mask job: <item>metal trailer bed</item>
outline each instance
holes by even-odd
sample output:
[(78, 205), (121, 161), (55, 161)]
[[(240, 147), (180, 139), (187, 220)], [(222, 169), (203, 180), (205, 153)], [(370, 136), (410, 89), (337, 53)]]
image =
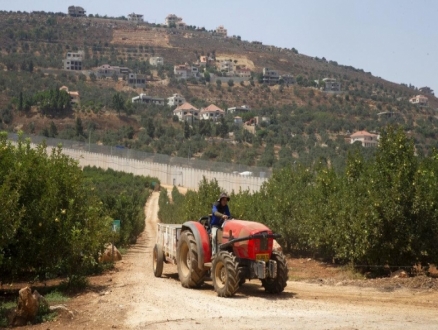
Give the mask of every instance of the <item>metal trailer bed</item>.
[(176, 264), (177, 250), (177, 245), (180, 238), (181, 231), (182, 225), (180, 224), (166, 224), (158, 223), (157, 232), (157, 236), (156, 243), (162, 247), (164, 256), (164, 262)]

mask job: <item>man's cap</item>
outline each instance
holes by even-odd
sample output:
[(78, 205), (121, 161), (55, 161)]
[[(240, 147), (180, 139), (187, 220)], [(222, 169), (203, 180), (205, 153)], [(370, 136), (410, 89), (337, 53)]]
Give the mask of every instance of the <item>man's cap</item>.
[(230, 197), (224, 192), (222, 192), (219, 197), (218, 202), (220, 202), (223, 198), (227, 198), (227, 201), (230, 201)]

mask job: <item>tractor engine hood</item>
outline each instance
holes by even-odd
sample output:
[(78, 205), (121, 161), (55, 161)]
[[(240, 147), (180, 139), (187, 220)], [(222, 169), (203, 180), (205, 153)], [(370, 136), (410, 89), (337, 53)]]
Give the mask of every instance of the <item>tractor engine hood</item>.
[(231, 229), (233, 239), (234, 238), (242, 238), (259, 233), (264, 232), (268, 232), (268, 234), (272, 234), (272, 231), (268, 227), (263, 224), (257, 222), (241, 220), (230, 220), (225, 223), (223, 230), (223, 234), (224, 238), (228, 238)]

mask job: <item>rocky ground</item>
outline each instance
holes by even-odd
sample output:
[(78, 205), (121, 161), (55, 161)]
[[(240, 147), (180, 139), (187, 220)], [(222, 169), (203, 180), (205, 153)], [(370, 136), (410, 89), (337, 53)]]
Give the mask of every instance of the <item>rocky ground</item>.
[[(412, 329), (436, 329), (438, 322), (438, 292), (435, 287), (428, 286), (412, 288), (401, 285), (391, 287), (391, 290), (384, 290), (385, 285), (381, 286), (359, 287), (355, 281), (350, 283), (346, 280), (335, 276), (332, 282), (315, 278), (309, 282), (297, 281), (289, 281), (285, 292), (280, 295), (267, 295), (256, 280), (244, 285), (234, 298), (219, 298), (215, 293), (211, 282), (207, 282), (201, 289), (195, 290), (184, 289), (179, 283), (175, 266), (164, 265), (164, 275), (160, 278), (155, 278), (152, 271), (152, 248), (155, 241), (159, 193), (154, 191), (145, 208), (147, 225), (146, 230), (135, 245), (128, 252), (116, 265), (115, 270), (97, 277), (91, 278), (92, 285), (88, 291), (68, 301), (66, 306), (73, 311), (73, 318), (70, 313), (62, 315), (52, 322), (26, 327), (30, 329), (170, 329), (221, 329), (225, 328), (246, 329), (397, 329), (408, 327)], [(313, 260), (304, 259), (292, 265), (291, 274), (294, 279), (294, 268), (299, 274), (299, 266), (304, 267)]]

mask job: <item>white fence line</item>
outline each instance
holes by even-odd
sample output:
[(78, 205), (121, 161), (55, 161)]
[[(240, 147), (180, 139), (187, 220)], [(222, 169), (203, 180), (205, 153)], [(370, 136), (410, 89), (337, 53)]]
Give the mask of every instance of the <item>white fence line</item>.
[(262, 185), (267, 179), (258, 177), (244, 176), (237, 174), (217, 172), (213, 172), (199, 169), (187, 168), (165, 164), (137, 160), (102, 154), (93, 153), (87, 151), (63, 148), (63, 153), (78, 161), (81, 167), (90, 166), (95, 166), (104, 169), (110, 169), (138, 175), (157, 177), (162, 184), (181, 186), (194, 190), (198, 188), (199, 183), (204, 176), (208, 180), (216, 179), (221, 187), (228, 192), (243, 190), (258, 191)]

